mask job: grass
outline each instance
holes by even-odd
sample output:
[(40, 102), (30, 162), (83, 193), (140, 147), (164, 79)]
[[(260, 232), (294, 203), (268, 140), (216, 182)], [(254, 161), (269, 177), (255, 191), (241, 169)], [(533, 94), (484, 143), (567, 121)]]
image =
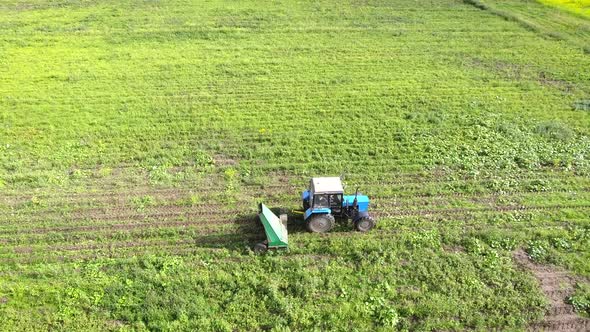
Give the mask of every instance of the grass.
[[(539, 6), (538, 1), (506, 1), (466, 0), (465, 2), (472, 5), (477, 8), (484, 10), (499, 16), (509, 21), (513, 21), (519, 24), (524, 28), (549, 39), (561, 40), (579, 48), (585, 54), (590, 54), (590, 27), (588, 20), (587, 12), (584, 6), (584, 1), (571, 2), (547, 0), (539, 1), (557, 8)], [(548, 80), (548, 82), (559, 83), (558, 81)], [(578, 15), (574, 15), (565, 11), (569, 11)]]
[[(433, 1), (426, 5), (405, 1), (236, 2), (148, 1), (72, 1), (0, 2), (0, 319), (4, 330), (275, 330), (523, 330), (543, 319), (548, 303), (534, 276), (513, 262), (514, 251), (522, 247), (537, 263), (558, 265), (579, 278), (589, 278), (590, 124), (590, 58), (584, 50), (588, 41), (587, 18), (531, 1)], [(357, 187), (370, 196), (379, 227), (369, 234), (353, 233), (346, 224), (323, 236), (305, 233), (298, 216), (290, 213), (290, 251), (254, 256), (248, 248), (264, 236), (255, 216), (257, 202), (289, 210), (299, 208), (299, 194), (314, 175), (341, 175), (350, 193)], [(588, 298), (584, 282), (571, 300), (583, 312)]]

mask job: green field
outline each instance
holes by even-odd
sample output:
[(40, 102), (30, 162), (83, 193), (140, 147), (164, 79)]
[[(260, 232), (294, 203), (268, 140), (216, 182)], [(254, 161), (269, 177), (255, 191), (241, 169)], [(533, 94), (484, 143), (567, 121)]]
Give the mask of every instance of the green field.
[[(590, 19), (563, 2), (519, 0), (179, 1), (0, 0), (0, 331), (198, 331), (432, 331), (463, 330), (590, 329), (590, 254)], [(300, 215), (290, 213), (290, 250), (255, 256), (249, 248), (265, 236), (255, 215), (258, 201), (274, 208), (297, 209), (310, 176), (342, 176), (350, 194), (357, 187), (372, 198), (371, 211), (378, 220), (377, 228), (367, 234), (352, 232), (347, 224), (321, 235), (306, 233)]]

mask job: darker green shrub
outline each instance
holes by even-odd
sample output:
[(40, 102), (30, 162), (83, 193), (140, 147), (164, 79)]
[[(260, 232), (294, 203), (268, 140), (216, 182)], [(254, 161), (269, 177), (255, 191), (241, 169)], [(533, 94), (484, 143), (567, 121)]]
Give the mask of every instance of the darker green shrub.
[(590, 99), (588, 100), (579, 100), (575, 102), (574, 101), (573, 108), (574, 110), (579, 111), (590, 111)]
[(568, 141), (574, 136), (574, 132), (570, 128), (563, 124), (556, 122), (545, 122), (540, 124), (535, 128), (535, 132), (540, 135), (549, 139), (561, 141)]

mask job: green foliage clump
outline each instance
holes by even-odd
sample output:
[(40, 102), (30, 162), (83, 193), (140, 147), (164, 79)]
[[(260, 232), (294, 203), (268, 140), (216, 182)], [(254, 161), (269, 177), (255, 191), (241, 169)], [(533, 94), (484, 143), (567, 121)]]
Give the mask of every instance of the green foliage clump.
[(567, 298), (567, 302), (574, 306), (575, 311), (580, 313), (586, 316), (586, 317), (590, 317), (590, 286), (586, 283), (577, 283), (576, 288), (574, 294)]
[(399, 315), (396, 310), (391, 303), (387, 303), (387, 301), (382, 297), (370, 297), (368, 301), (364, 303), (366, 304), (368, 310), (375, 321), (381, 326), (389, 328), (395, 328), (400, 320)]
[(530, 258), (534, 261), (542, 263), (548, 262), (550, 257), (550, 253), (548, 247), (548, 242), (540, 240), (536, 240), (528, 243), (526, 251)]
[(134, 205), (137, 210), (144, 210), (144, 209), (155, 205), (155, 200), (153, 196), (147, 195), (143, 195), (145, 196), (135, 197), (131, 199), (131, 203)]

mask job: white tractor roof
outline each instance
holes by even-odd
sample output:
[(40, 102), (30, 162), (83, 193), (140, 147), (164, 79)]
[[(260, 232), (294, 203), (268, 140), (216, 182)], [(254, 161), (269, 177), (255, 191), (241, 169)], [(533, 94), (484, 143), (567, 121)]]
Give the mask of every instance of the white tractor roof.
[(335, 192), (342, 193), (344, 190), (341, 181), (339, 177), (319, 177), (315, 178), (312, 178), (313, 191), (319, 193), (337, 193)]

